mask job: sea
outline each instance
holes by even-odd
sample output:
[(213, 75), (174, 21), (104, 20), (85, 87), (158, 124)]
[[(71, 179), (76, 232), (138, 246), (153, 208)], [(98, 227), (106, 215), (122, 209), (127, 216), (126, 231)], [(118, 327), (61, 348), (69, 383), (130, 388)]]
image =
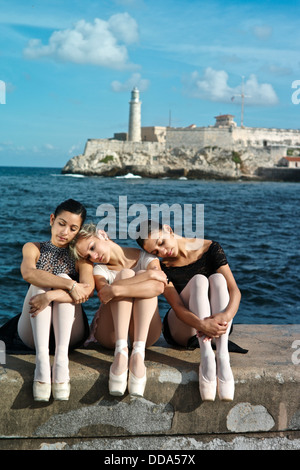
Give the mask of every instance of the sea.
[[(0, 167), (0, 184), (1, 190), (0, 209), (0, 261), (0, 326), (13, 316), (21, 312), (28, 285), (21, 277), (22, 246), (29, 241), (44, 241), (50, 239), (49, 217), (59, 203), (69, 198), (77, 199), (87, 207), (87, 220), (97, 224), (104, 221), (103, 208), (116, 209), (117, 220), (120, 213), (120, 201), (127, 204), (129, 218), (125, 223), (135, 223), (140, 215), (138, 207), (146, 208), (150, 217), (154, 206), (165, 204), (170, 208), (174, 203), (182, 208), (182, 215), (188, 206), (194, 216), (193, 225), (197, 233), (197, 209), (201, 209), (204, 238), (218, 241), (224, 249), (231, 269), (242, 294), (241, 304), (235, 319), (235, 324), (299, 324), (300, 312), (300, 183), (238, 181), (232, 182), (177, 179), (155, 179), (139, 178), (129, 174), (124, 177), (87, 177), (80, 175), (63, 175), (60, 168)], [(100, 303), (95, 294), (84, 306), (90, 322)], [(135, 240), (117, 230), (115, 241), (124, 246), (137, 246)], [(159, 306), (161, 317), (167, 312), (168, 305), (164, 297), (159, 296)]]

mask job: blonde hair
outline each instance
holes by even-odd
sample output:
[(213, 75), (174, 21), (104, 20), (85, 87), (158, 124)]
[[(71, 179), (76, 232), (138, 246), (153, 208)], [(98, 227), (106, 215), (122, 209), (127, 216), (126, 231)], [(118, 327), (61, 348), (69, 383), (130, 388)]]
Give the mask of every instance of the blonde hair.
[(69, 245), (69, 247), (71, 254), (75, 260), (77, 260), (81, 259), (81, 257), (78, 252), (77, 249), (76, 245), (79, 240), (89, 238), (93, 236), (97, 236), (97, 228), (95, 224), (91, 223), (86, 223), (88, 224), (84, 224), (74, 239), (73, 239)]

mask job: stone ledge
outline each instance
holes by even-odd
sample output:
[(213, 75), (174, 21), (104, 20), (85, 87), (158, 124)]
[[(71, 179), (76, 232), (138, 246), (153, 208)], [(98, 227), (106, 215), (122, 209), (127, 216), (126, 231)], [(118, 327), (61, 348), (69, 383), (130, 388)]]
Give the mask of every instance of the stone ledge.
[(300, 430), (300, 411), (299, 396), (300, 366), (295, 341), (300, 339), (300, 325), (235, 325), (230, 339), (250, 351), (246, 355), (231, 353), (231, 363), (235, 379), (236, 389), (234, 401), (229, 403), (221, 402), (218, 398), (212, 403), (201, 401), (198, 384), (199, 349), (192, 351), (168, 347), (162, 337), (156, 345), (146, 350), (146, 362), (148, 378), (144, 399), (132, 399), (127, 393), (121, 398), (111, 397), (108, 393), (108, 371), (113, 358), (113, 352), (97, 347), (93, 349), (80, 349), (70, 354), (71, 396), (69, 402), (58, 402), (51, 400), (47, 403), (34, 402), (32, 398), (32, 382), (34, 367), (34, 355), (7, 355), (6, 364), (0, 366), (0, 435), (2, 448), (13, 440), (28, 440), (28, 446), (44, 442), (62, 442), (74, 439), (85, 441), (94, 441), (106, 439), (140, 439), (142, 443), (148, 438), (170, 438), (189, 436), (197, 440), (198, 435), (214, 438), (234, 435), (247, 436), (257, 432), (267, 437), (270, 433), (294, 433)]

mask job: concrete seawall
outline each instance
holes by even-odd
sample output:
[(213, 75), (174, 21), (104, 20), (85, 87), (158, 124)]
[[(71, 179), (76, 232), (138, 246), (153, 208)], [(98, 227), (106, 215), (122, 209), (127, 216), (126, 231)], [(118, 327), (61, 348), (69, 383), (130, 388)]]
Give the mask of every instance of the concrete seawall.
[(234, 402), (221, 402), (218, 397), (213, 403), (201, 401), (198, 382), (199, 349), (192, 351), (168, 347), (163, 338), (146, 351), (147, 383), (144, 398), (131, 398), (127, 393), (121, 398), (108, 395), (108, 375), (114, 352), (97, 347), (77, 350), (70, 354), (71, 396), (69, 402), (56, 402), (51, 398), (49, 403), (34, 402), (32, 398), (32, 383), (35, 359), (33, 355), (6, 355), (6, 363), (0, 366), (0, 449), (100, 449), (107, 450), (162, 449), (181, 450), (248, 448), (278, 448), (291, 449), (300, 448), (300, 325), (235, 325), (230, 339), (250, 351), (246, 354), (231, 353), (231, 364), (235, 379), (236, 392)]

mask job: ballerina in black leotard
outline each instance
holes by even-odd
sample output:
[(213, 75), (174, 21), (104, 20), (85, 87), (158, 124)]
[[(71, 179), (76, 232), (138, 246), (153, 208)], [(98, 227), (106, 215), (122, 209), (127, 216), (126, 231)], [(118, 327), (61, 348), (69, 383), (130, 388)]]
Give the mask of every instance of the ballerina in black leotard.
[[(148, 238), (144, 239), (140, 238), (137, 241), (146, 251), (161, 258), (161, 268), (167, 275), (169, 283), (165, 288), (164, 295), (171, 307), (164, 320), (164, 333), (168, 343), (186, 346), (191, 337), (197, 334), (201, 352), (201, 362), (199, 370), (199, 383), (202, 400), (214, 401), (217, 387), (220, 399), (225, 400), (233, 400), (234, 392), (234, 380), (230, 364), (228, 348), (228, 337), (233, 318), (238, 311), (241, 295), (227, 261), (226, 255), (219, 243), (209, 240), (189, 239), (177, 236), (168, 225), (158, 225), (153, 230), (153, 222), (147, 221), (147, 228)], [(211, 343), (211, 338), (216, 338), (217, 365)]]

